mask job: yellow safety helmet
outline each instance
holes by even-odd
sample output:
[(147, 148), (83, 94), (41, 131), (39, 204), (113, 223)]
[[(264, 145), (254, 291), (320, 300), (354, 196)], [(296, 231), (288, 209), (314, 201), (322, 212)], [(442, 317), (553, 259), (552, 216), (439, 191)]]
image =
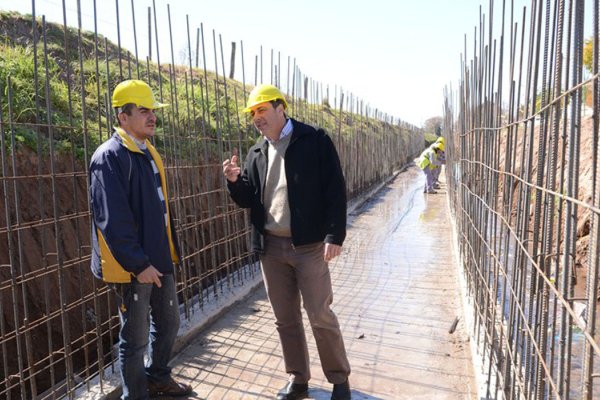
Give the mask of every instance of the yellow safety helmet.
[(156, 101), (150, 87), (146, 82), (139, 80), (125, 80), (117, 85), (113, 93), (112, 100), (112, 107), (115, 108), (121, 107), (126, 104), (132, 103), (139, 107), (143, 107), (149, 109), (156, 109), (166, 107), (169, 105)]
[(442, 151), (446, 150), (445, 149), (445, 140), (444, 138), (440, 136), (436, 141), (434, 144), (434, 146), (435, 146)]
[(267, 84), (262, 84), (255, 87), (251, 92), (248, 99), (247, 103), (247, 107), (242, 110), (247, 113), (251, 111), (251, 108), (261, 103), (273, 101), (278, 99), (283, 101), (284, 108), (288, 108), (288, 105), (283, 94), (282, 94), (278, 88), (273, 85)]

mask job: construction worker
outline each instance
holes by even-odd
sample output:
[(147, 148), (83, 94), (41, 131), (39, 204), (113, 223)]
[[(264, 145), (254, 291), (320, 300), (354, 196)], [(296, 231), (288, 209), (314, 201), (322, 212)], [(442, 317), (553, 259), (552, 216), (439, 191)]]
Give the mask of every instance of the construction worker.
[[(114, 134), (93, 153), (90, 166), (90, 193), (92, 220), (92, 251), (91, 268), (94, 275), (108, 284), (115, 294), (120, 319), (119, 348), (120, 371), (122, 382), (122, 399), (146, 399), (157, 396), (185, 396), (192, 392), (191, 386), (174, 381), (168, 364), (180, 323), (179, 307), (174, 277), (174, 264), (178, 264), (180, 257), (173, 220), (169, 207), (165, 172), (160, 155), (148, 140), (155, 135), (156, 119), (155, 110), (169, 105), (157, 102), (148, 84), (139, 80), (126, 80), (116, 86), (111, 99), (117, 121)], [(144, 353), (148, 350), (148, 361), (144, 366)]]
[[(438, 150), (440, 150), (436, 153), (436, 158), (442, 165), (446, 163), (445, 153), (444, 148), (445, 150), (445, 143), (444, 138), (440, 136), (430, 147), (437, 146)], [(431, 164), (431, 171), (433, 179), (433, 184), (435, 190), (440, 188), (439, 176), (441, 172), (441, 165)]]
[(423, 151), (417, 160), (417, 164), (423, 171), (426, 177), (426, 183), (424, 189), (424, 193), (428, 193), (433, 194), (437, 193), (434, 186), (434, 179), (432, 171), (432, 167), (438, 167), (442, 165), (441, 161), (439, 161), (437, 157), (440, 152), (440, 143), (435, 143)]
[(331, 138), (321, 129), (317, 129), (286, 116), (287, 102), (279, 89), (271, 85), (259, 85), (250, 93), (246, 109), (263, 138), (250, 149), (242, 172), (235, 154), (223, 162), (223, 171), (231, 197), (240, 206), (251, 210), (252, 232), (252, 247), (259, 255), (266, 289), (276, 320), (286, 371), (289, 375), (289, 382), (277, 395), (277, 400), (293, 400), (308, 397), (308, 383), (311, 377), (308, 348), (303, 325), (301, 306), (306, 310), (314, 335), (323, 371), (328, 381), (333, 384), (331, 400), (351, 400), (351, 393), (348, 381), (350, 367), (337, 317), (330, 307), (333, 295), (328, 262), (340, 254), (346, 233), (346, 187), (338, 155)]

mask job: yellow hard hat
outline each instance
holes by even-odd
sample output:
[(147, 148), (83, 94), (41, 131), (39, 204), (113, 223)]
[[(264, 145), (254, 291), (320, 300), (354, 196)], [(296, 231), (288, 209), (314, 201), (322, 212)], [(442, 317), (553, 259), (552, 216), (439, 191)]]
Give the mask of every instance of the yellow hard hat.
[(441, 135), (436, 141), (434, 144), (439, 150), (444, 151), (445, 149), (445, 140)]
[(247, 113), (251, 111), (251, 108), (261, 103), (268, 102), (275, 100), (282, 100), (285, 108), (289, 107), (284, 96), (277, 87), (269, 84), (262, 84), (257, 86), (252, 90), (250, 94), (247, 103), (247, 107), (242, 111)]
[(442, 151), (444, 151), (445, 147), (444, 142), (442, 141), (438, 141), (433, 144), (433, 147), (438, 149)]
[(166, 107), (169, 105), (167, 104), (161, 103), (155, 100), (154, 96), (150, 87), (146, 82), (139, 80), (125, 80), (117, 85), (113, 93), (112, 100), (112, 107), (114, 108), (121, 107), (126, 104), (132, 103), (139, 107), (143, 107), (149, 109), (156, 109)]

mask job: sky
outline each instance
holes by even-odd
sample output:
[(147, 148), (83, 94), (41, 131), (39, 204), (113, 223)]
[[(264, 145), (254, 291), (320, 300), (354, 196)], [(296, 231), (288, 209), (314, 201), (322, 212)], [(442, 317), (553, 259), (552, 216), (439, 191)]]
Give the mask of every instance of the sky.
[[(276, 60), (280, 55), (283, 72), (287, 71), (287, 60), (295, 61), (303, 73), (333, 90), (337, 87), (361, 99), (371, 107), (419, 127), (429, 118), (442, 115), (444, 88), (451, 85), (455, 88), (460, 78), (461, 57), (467, 37), (467, 45), (472, 47), (475, 26), (479, 25), (480, 3), (484, 14), (488, 14), (489, 1), (469, 0), (428, 0), (420, 1), (398, 0), (263, 0), (259, 2), (232, 0), (155, 0), (157, 12), (161, 63), (182, 63), (188, 39), (186, 14), (189, 18), (192, 46), (195, 47), (196, 31), (202, 23), (207, 51), (207, 68), (214, 71), (213, 30), (216, 35), (217, 47), (222, 39), (226, 70), (229, 66), (231, 42), (237, 42), (236, 79), (241, 80), (239, 49), (243, 41), (247, 83), (254, 83), (254, 60), (263, 45), (263, 82), (270, 83), (270, 60), (272, 48)], [(148, 52), (147, 13), (152, 0), (97, 0), (98, 32), (117, 43), (116, 3), (119, 4), (122, 46), (134, 51), (131, 6), (134, 1), (139, 56), (145, 58)], [(62, 0), (35, 0), (36, 16), (46, 15), (46, 20), (63, 23)], [(0, 0), (0, 9), (32, 13), (32, 0)], [(93, 31), (93, 0), (81, 0), (83, 28)], [(68, 25), (77, 26), (77, 0), (65, 0)], [(168, 21), (170, 11), (174, 49), (171, 57)], [(496, 4), (494, 14), (500, 15), (500, 6)], [(218, 52), (218, 68), (221, 69), (221, 56)], [(515, 0), (515, 4), (529, 3), (524, 0)]]

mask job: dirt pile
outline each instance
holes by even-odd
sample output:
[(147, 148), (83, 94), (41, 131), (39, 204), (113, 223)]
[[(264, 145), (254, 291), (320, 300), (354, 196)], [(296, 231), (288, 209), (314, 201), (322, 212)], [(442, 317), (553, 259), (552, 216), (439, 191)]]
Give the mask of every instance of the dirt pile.
[[(577, 200), (587, 204), (592, 204), (592, 182), (593, 166), (591, 161), (593, 149), (592, 142), (592, 128), (593, 120), (591, 116), (583, 116), (581, 123), (581, 134), (578, 153), (576, 157), (575, 171), (569, 171), (569, 151), (570, 141), (574, 139), (568, 133), (563, 137), (563, 125), (558, 128), (555, 176), (555, 187), (554, 192), (567, 195), (567, 179), (577, 177)], [(549, 180), (548, 159), (550, 152), (550, 143), (543, 145), (544, 153), (540, 155), (539, 136), (541, 125), (537, 120), (533, 132), (533, 143), (529, 144), (528, 136), (532, 133), (521, 125), (510, 133), (503, 131), (500, 140), (500, 154), (498, 168), (501, 172), (511, 173), (524, 179), (524, 169), (528, 163), (522, 164), (523, 150), (528, 154), (529, 148), (533, 148), (533, 155), (529, 182), (536, 183), (538, 170), (541, 166), (543, 172), (540, 186), (546, 188)], [(584, 207), (577, 206), (575, 266), (575, 297), (585, 296), (586, 280), (589, 262), (590, 210)], [(555, 199), (553, 220), (555, 254), (562, 254), (565, 236), (566, 200)], [(512, 182), (510, 205), (506, 201), (505, 182), (501, 180), (498, 198), (502, 205), (510, 208), (510, 219), (511, 225), (515, 226), (519, 199), (519, 191), (524, 189), (524, 184), (515, 178)], [(536, 191), (532, 187), (529, 212), (529, 228), (532, 233), (534, 229), (536, 203)], [(513, 168), (505, 166), (507, 158), (512, 161)], [(562, 267), (562, 257), (558, 258), (559, 269)], [(537, 254), (541, 254), (544, 250), (539, 247)], [(507, 146), (507, 141), (511, 141), (513, 146)], [(511, 151), (511, 155), (507, 155), (507, 149)], [(541, 208), (543, 214), (544, 203)], [(550, 126), (547, 131), (551, 132)]]

